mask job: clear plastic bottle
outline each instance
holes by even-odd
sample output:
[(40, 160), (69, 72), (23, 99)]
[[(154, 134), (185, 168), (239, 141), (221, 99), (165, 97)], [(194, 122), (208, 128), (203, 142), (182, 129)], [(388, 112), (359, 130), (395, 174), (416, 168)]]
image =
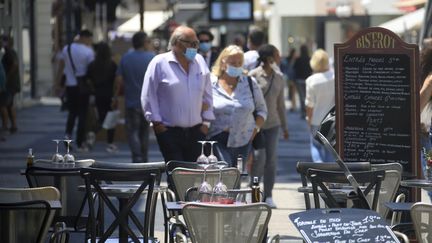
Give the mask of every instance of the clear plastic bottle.
[(251, 188), (252, 203), (254, 203), (261, 202), (261, 198), (259, 182), (259, 178), (257, 177), (253, 177), (253, 182)]
[(27, 157), (27, 167), (29, 167), (33, 165), (34, 161), (34, 157), (33, 153), (32, 148), (29, 148), (28, 154)]
[(237, 159), (237, 167), (241, 174), (242, 172), (243, 174), (243, 160), (241, 156), (240, 155)]

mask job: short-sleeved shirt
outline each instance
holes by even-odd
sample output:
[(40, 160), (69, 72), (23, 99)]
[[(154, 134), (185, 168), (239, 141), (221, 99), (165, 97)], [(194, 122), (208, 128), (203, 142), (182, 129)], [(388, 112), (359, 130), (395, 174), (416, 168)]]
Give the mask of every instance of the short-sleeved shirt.
[[(68, 44), (63, 48), (62, 53), (60, 57), (65, 63), (64, 73), (66, 77), (66, 86), (77, 86), (77, 82), (76, 77), (84, 76), (87, 72), (88, 65), (94, 60), (94, 53), (92, 49), (84, 44), (80, 43), (72, 43), (70, 48), (71, 58), (69, 57), (68, 50)], [(75, 67), (75, 73), (70, 60), (72, 59)]]
[(116, 74), (122, 76), (124, 83), (124, 88), (125, 104), (126, 108), (141, 108), (141, 103), (140, 99), (143, 82), (144, 78), (148, 65), (155, 55), (154, 53), (149, 51), (134, 50), (127, 53), (123, 56), (121, 60)]
[(253, 89), (255, 100), (253, 98), (247, 77), (242, 75), (233, 93), (230, 95), (219, 85), (217, 76), (212, 75), (211, 77), (213, 89), (213, 96), (215, 120), (211, 122), (208, 137), (212, 137), (224, 131), (229, 131), (229, 135), (227, 145), (229, 147), (240, 147), (246, 145), (252, 136), (256, 124), (253, 114), (256, 106), (257, 114), (265, 119), (267, 118), (267, 109), (263, 95), (255, 80), (252, 81)]
[(335, 88), (334, 73), (330, 70), (326, 72), (316, 73), (312, 75), (306, 79), (306, 92), (305, 105), (309, 107), (313, 108), (311, 124), (316, 126), (320, 125), (321, 121), (328, 112), (335, 104)]

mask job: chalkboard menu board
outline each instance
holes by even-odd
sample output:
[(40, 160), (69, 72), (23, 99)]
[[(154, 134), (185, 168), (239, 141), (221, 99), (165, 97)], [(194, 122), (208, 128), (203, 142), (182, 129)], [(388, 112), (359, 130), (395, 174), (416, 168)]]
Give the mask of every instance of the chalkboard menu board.
[(366, 161), (373, 163), (387, 163), (396, 162), (403, 165), (405, 171), (418, 174), (419, 154), (418, 136), (419, 130), (419, 110), (418, 49), (417, 45), (407, 44), (392, 32), (382, 28), (375, 27), (362, 30), (346, 43), (335, 45), (336, 116), (337, 138), (337, 150), (345, 162)]
[(371, 210), (347, 208), (345, 209), (314, 209), (288, 215), (290, 219), (301, 234), (306, 243), (312, 243), (330, 243), (379, 242), (394, 243), (399, 242), (395, 235), (383, 219), (379, 216), (377, 212)]

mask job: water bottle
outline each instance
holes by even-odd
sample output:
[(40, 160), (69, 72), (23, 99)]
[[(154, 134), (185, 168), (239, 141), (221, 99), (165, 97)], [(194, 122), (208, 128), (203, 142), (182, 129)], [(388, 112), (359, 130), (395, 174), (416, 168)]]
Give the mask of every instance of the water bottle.
[(29, 148), (28, 154), (27, 157), (27, 167), (29, 167), (33, 165), (34, 160), (34, 156), (32, 150), (32, 148)]
[(241, 156), (238, 156), (237, 161), (237, 167), (240, 173), (243, 173), (243, 160)]
[(253, 177), (253, 182), (251, 188), (252, 199), (252, 203), (256, 203), (261, 202), (261, 198), (259, 182), (259, 178), (257, 177)]

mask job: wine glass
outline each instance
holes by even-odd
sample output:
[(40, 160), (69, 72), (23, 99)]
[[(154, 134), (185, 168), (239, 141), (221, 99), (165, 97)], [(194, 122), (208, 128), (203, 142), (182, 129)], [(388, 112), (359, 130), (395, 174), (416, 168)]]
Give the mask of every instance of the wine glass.
[(53, 140), (56, 144), (56, 152), (52, 157), (52, 161), (56, 163), (60, 163), (64, 161), (64, 157), (59, 153), (59, 144), (60, 140), (58, 139), (53, 139), (52, 142)]
[(198, 190), (199, 194), (199, 200), (203, 202), (211, 200), (210, 199), (210, 195), (212, 191), (212, 187), (206, 180), (206, 170), (210, 165), (208, 157), (204, 154), (204, 147), (207, 142), (208, 141), (197, 141), (202, 144), (202, 149), (201, 153), (197, 159), (196, 161), (198, 165), (204, 169), (203, 178), (203, 180)]
[(220, 202), (222, 200), (220, 199), (226, 198), (228, 194), (227, 187), (223, 182), (222, 179), (222, 168), (228, 165), (227, 164), (227, 163), (223, 161), (220, 161), (215, 164), (219, 169), (219, 176), (218, 183), (214, 186), (213, 190), (213, 194), (212, 201), (216, 202)]
[(75, 157), (71, 154), (70, 153), (70, 143), (73, 141), (69, 139), (64, 139), (66, 140), (62, 140), (67, 143), (67, 152), (64, 156), (64, 161), (68, 163), (74, 163), (75, 159)]
[(208, 157), (209, 163), (213, 164), (218, 162), (218, 158), (214, 155), (213, 150), (213, 144), (218, 142), (216, 141), (209, 141), (207, 142), (211, 144), (211, 151), (209, 156)]

